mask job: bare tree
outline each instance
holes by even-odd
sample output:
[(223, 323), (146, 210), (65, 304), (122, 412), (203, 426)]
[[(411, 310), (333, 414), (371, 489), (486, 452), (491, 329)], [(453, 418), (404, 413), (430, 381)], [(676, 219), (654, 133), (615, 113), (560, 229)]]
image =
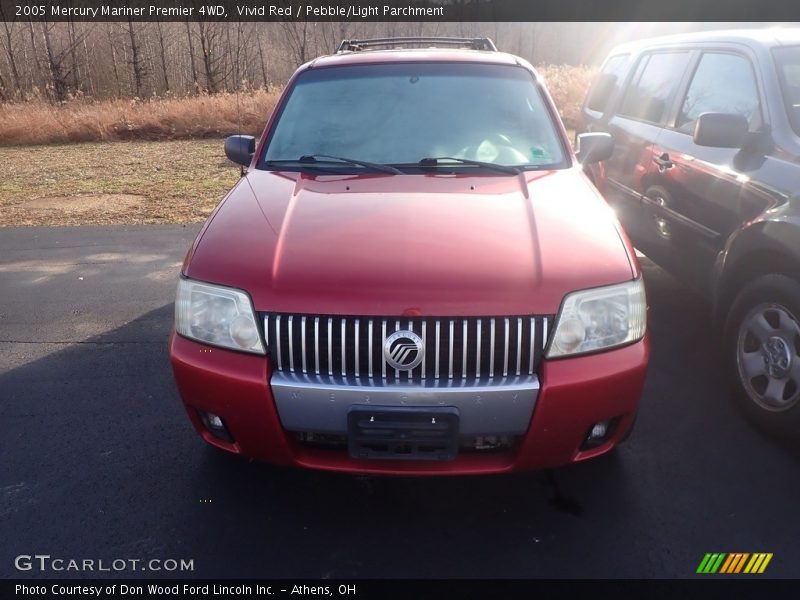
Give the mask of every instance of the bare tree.
[(113, 23), (109, 22), (106, 27), (106, 33), (111, 55), (114, 80), (116, 88), (116, 96), (119, 97), (122, 95), (122, 91), (118, 63), (116, 45), (112, 32), (114, 25)]
[(51, 98), (57, 102), (61, 102), (66, 99), (68, 92), (67, 73), (63, 63), (66, 55), (64, 51), (57, 52), (51, 34), (55, 24), (42, 22), (40, 26), (47, 58), (47, 62), (50, 78), (48, 86)]
[(166, 58), (166, 49), (163, 30), (161, 21), (157, 21), (157, 27), (159, 47), (161, 66), (162, 66), (164, 87), (166, 93), (170, 93), (170, 86)]
[(132, 71), (133, 79), (135, 87), (136, 97), (140, 98), (144, 97), (143, 90), (145, 71), (142, 61), (141, 51), (134, 28), (133, 22), (130, 18), (128, 21), (128, 31), (130, 39), (131, 57), (130, 64)]
[(7, 94), (6, 89), (6, 84), (2, 76), (2, 73), (0, 73), (0, 101), (4, 101), (7, 100), (8, 95)]
[[(15, 51), (14, 36), (14, 23), (9, 23), (6, 19), (5, 11), (0, 3), (0, 15), (4, 28), (4, 44), (5, 52), (15, 89), (15, 94), (19, 96), (22, 92), (21, 80), (17, 64), (17, 59)], [(5, 89), (5, 84), (2, 85)]]
[(256, 36), (257, 40), (260, 63), (262, 78), (263, 85), (264, 89), (269, 89), (269, 83), (266, 66), (266, 62), (264, 58), (264, 52), (262, 44), (262, 37), (258, 31), (258, 26), (256, 23)]
[(198, 26), (199, 37), (201, 48), (203, 55), (203, 65), (205, 73), (206, 83), (206, 88), (209, 93), (216, 93), (219, 89), (221, 75), (220, 70), (222, 56), (218, 49), (220, 34), (218, 23), (211, 23), (199, 21)]
[(81, 86), (81, 79), (77, 56), (77, 45), (75, 31), (75, 24), (74, 20), (70, 18), (67, 23), (67, 27), (69, 47), (69, 52), (71, 60), (71, 71), (74, 90), (78, 91)]
[(281, 21), (280, 24), (283, 30), (285, 38), (290, 49), (294, 60), (295, 66), (299, 66), (307, 61), (309, 40), (309, 23), (306, 21)]
[(196, 66), (195, 63), (194, 48), (189, 19), (185, 21), (189, 50), (189, 56), (191, 68), (193, 90), (196, 94), (199, 90), (199, 86)]
[(37, 47), (36, 38), (33, 25), (33, 21), (29, 19), (28, 24), (32, 54), (32, 66), (30, 70), (32, 86), (39, 85), (42, 80), (42, 71)]
[(89, 53), (86, 36), (84, 36), (83, 42), (84, 58), (85, 56), (86, 75), (88, 80), (89, 86), (89, 90), (92, 96), (96, 96), (96, 91), (92, 73), (92, 69), (90, 63)]

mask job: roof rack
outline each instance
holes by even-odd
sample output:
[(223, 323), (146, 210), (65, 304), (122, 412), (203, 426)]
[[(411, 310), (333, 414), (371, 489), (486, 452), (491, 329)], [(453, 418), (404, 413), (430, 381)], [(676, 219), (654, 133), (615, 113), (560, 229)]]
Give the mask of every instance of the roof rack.
[(447, 46), (466, 48), (477, 50), (498, 51), (491, 38), (432, 37), (392, 37), (390, 38), (378, 38), (359, 40), (342, 40), (335, 52), (368, 50), (377, 47), (424, 46), (430, 47)]

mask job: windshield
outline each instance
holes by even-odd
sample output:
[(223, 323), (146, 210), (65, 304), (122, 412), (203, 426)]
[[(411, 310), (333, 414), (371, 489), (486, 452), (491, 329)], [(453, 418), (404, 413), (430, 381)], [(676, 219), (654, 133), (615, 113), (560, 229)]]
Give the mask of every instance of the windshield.
[(776, 64), (785, 105), (791, 125), (795, 132), (800, 136), (800, 45), (791, 47), (781, 47), (773, 49), (773, 54)]
[[(445, 167), (449, 170), (481, 169), (479, 162), (533, 169), (566, 167), (560, 136), (535, 81), (527, 70), (514, 66), (471, 64), (405, 63), (309, 69), (298, 77), (267, 143), (260, 168), (288, 167), (302, 157), (320, 156), (337, 157), (386, 165), (423, 168), (420, 162), (427, 158), (424, 169)], [(314, 161), (314, 166), (357, 171), (365, 167), (341, 161)]]

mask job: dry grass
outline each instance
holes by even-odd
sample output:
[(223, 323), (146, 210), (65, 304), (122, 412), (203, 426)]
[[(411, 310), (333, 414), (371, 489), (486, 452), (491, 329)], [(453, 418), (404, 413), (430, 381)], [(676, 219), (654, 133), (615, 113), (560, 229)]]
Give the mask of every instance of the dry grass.
[(587, 91), (596, 72), (594, 69), (584, 66), (547, 65), (538, 67), (537, 70), (544, 79), (548, 89), (560, 113), (566, 127), (571, 130), (577, 127), (580, 115), (580, 109)]
[(183, 140), (154, 143), (150, 142), (93, 143), (39, 146), (24, 148), (0, 148), (0, 226), (165, 223), (202, 222), (239, 177), (239, 168), (224, 157), (221, 140)]
[(278, 92), (256, 90), (237, 95), (228, 93), (190, 97), (157, 99), (148, 101), (128, 100), (109, 100), (103, 101), (75, 100), (59, 106), (53, 106), (41, 100), (0, 105), (0, 145), (25, 145), (98, 141), (165, 140), (218, 137), (240, 132), (259, 135), (278, 98)]

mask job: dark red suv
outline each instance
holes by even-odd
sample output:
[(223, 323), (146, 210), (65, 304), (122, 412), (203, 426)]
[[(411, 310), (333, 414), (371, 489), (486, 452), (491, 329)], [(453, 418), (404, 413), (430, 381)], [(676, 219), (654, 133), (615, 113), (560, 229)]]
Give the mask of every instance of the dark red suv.
[(800, 28), (779, 28), (697, 33), (646, 40), (624, 45), (611, 51), (583, 106), (583, 131), (609, 132), (616, 142), (611, 158), (591, 169), (633, 241), (647, 256), (697, 289), (711, 301), (721, 334), (720, 347), (729, 369), (735, 401), (754, 423), (772, 432), (796, 437), (800, 429)]
[(209, 218), (186, 257), (177, 294), (175, 328), (169, 350), (178, 386), (192, 423), (207, 442), (230, 452), (277, 464), (353, 472), (412, 474), (490, 473), (564, 465), (608, 452), (626, 435), (634, 421), (649, 354), (644, 287), (634, 252), (614, 216), (579, 164), (608, 158), (612, 144), (608, 134), (583, 135), (577, 159), (542, 82), (528, 62), (496, 50), (488, 39), (412, 39), (345, 41), (336, 53), (304, 64), (290, 80), (257, 146), (253, 137), (233, 136), (224, 145), (229, 158), (247, 167), (246, 173)]

